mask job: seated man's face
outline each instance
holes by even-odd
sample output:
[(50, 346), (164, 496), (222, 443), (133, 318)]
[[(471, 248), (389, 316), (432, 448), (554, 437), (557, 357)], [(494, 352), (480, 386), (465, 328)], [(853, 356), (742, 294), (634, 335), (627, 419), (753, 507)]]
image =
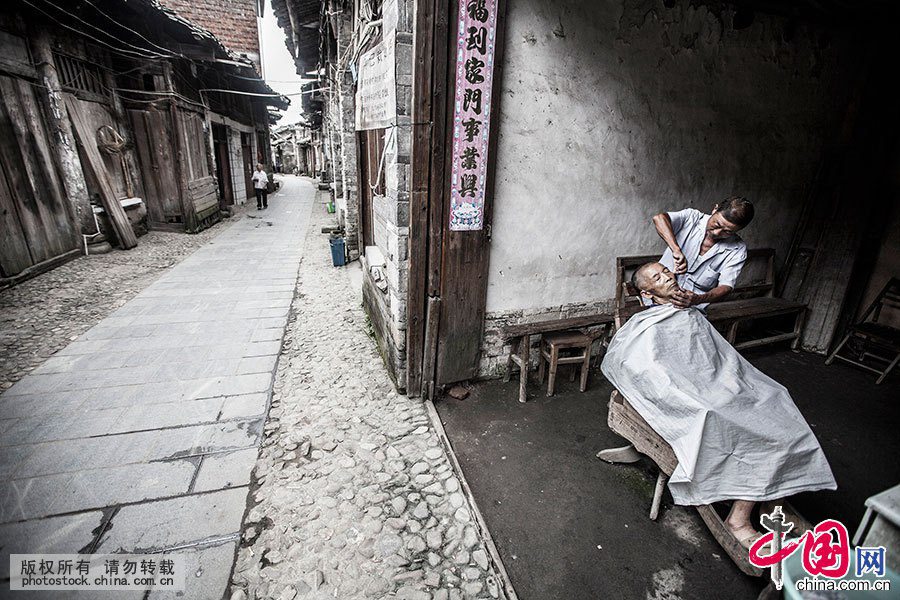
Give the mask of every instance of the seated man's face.
[(647, 263), (639, 268), (635, 275), (635, 283), (640, 290), (643, 297), (648, 298), (659, 304), (668, 304), (673, 294), (680, 289), (677, 283), (675, 275), (667, 268), (659, 263)]

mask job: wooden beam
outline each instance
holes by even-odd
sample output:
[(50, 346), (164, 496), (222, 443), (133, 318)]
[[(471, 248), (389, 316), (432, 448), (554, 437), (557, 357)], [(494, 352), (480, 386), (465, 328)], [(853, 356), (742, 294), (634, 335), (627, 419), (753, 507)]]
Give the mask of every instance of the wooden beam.
[(40, 94), (48, 107), (48, 124), (55, 135), (54, 147), (59, 159), (63, 185), (80, 233), (85, 234), (92, 234), (96, 227), (92, 208), (82, 167), (74, 141), (71, 124), (66, 110), (62, 105), (62, 88), (53, 58), (50, 41), (50, 34), (46, 26), (37, 25), (31, 30), (30, 41), (32, 55), (40, 73), (42, 81), (46, 87), (46, 94)]
[(609, 313), (599, 313), (595, 314), (563, 319), (549, 320), (531, 323), (524, 323), (509, 325), (500, 329), (501, 337), (505, 340), (521, 337), (521, 336), (578, 329), (594, 326), (607, 325), (612, 323), (614, 319), (613, 315)]
[(100, 198), (107, 213), (123, 249), (129, 249), (137, 246), (137, 238), (119, 201), (116, 196), (98, 149), (94, 135), (81, 113), (77, 100), (69, 94), (64, 94), (65, 102), (77, 139), (83, 150), (86, 162), (81, 166), (91, 173), (100, 188)]

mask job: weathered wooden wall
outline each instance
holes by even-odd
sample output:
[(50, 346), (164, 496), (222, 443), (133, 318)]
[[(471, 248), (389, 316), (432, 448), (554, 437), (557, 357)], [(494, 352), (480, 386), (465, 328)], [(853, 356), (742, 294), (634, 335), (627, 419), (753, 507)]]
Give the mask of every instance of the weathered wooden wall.
[(14, 276), (29, 268), (78, 248), (78, 233), (71, 207), (67, 202), (51, 134), (33, 82), (12, 76), (0, 75), (0, 164), (2, 168), (0, 191), (0, 222), (4, 226), (0, 240), (0, 276), (5, 278)]

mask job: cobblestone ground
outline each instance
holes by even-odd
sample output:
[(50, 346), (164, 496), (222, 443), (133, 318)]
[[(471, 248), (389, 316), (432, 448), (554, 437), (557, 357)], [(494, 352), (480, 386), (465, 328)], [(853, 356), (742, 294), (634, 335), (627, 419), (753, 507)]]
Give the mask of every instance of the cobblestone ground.
[(319, 229), (330, 223), (320, 202), (314, 206), (295, 299), (276, 376), (272, 405), (259, 460), (254, 471), (255, 485), (232, 580), (232, 600), (270, 598), (279, 600), (383, 598), (434, 600), (506, 597), (458, 479), (428, 417), (424, 403), (396, 394), (367, 329), (366, 318), (345, 270), (331, 267), (327, 241)]
[(7, 389), (48, 358), (139, 293), (163, 273), (220, 233), (226, 227), (241, 216), (225, 220), (195, 235), (168, 232), (152, 231), (138, 239), (138, 246), (130, 251), (114, 250), (106, 254), (83, 256), (16, 286), (0, 291), (0, 391)]

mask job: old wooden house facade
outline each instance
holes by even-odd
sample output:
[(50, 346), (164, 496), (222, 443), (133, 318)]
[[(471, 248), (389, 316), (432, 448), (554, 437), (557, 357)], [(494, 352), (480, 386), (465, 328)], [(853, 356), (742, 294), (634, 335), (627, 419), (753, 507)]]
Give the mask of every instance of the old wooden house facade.
[(778, 295), (807, 305), (803, 347), (821, 353), (833, 348), (848, 325), (896, 272), (898, 218), (898, 122), (881, 75), (898, 55), (884, 26), (898, 16), (891, 3), (873, 0), (852, 7), (839, 1), (812, 2), (632, 0), (542, 2), (369, 0), (275, 0), (300, 72), (320, 72), (328, 143), (336, 147), (336, 193), (344, 201), (348, 245), (359, 252), (365, 269), (364, 297), (387, 364), (400, 387), (415, 395), (462, 380), (500, 375), (511, 349), (504, 331), (511, 325), (614, 311), (617, 256), (661, 253), (664, 248), (649, 220), (656, 213), (692, 206), (706, 211), (731, 193), (751, 197), (759, 215), (743, 237), (751, 248), (773, 248), (772, 274)]
[[(260, 78), (257, 62), (225, 46), (214, 34), (154, 0), (54, 2), (47, 0), (16, 0), (0, 8), (0, 89), (3, 101), (0, 116), (3, 174), (0, 180), (3, 238), (0, 254), (0, 278), (8, 284), (85, 251), (109, 218), (105, 236), (126, 249), (136, 243), (119, 222), (137, 207), (144, 207), (148, 227), (196, 232), (216, 221), (230, 204), (242, 203), (250, 192), (249, 176), (256, 161), (271, 164), (268, 140), (269, 106), (286, 107), (288, 101), (271, 91)], [(255, 13), (249, 21), (256, 28)]]

